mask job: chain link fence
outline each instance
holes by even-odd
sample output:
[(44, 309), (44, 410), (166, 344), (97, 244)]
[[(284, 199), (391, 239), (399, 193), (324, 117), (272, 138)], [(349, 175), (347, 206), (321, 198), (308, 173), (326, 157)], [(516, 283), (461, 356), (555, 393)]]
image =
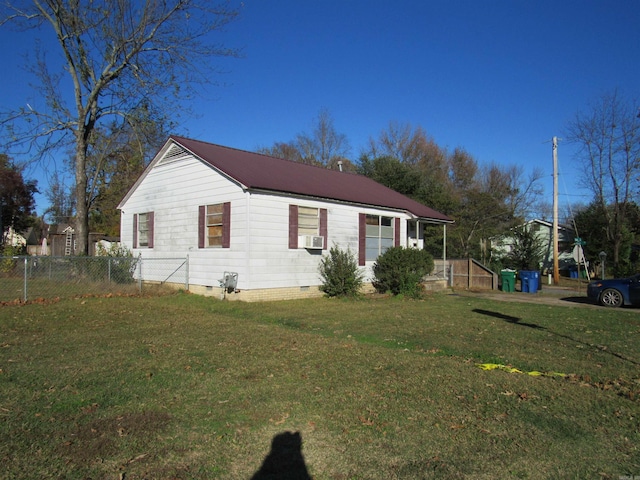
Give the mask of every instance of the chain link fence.
[(140, 293), (149, 286), (167, 284), (182, 285), (188, 290), (188, 257), (176, 258), (110, 257), (106, 256), (90, 257), (79, 257), (21, 256), (19, 257), (0, 257), (0, 302), (24, 302), (38, 299), (67, 298), (93, 294), (126, 293)]

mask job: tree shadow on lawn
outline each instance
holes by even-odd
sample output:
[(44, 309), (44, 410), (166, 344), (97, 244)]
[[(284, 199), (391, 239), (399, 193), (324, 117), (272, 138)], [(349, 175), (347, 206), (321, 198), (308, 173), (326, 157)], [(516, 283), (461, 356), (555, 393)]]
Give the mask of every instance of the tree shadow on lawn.
[(522, 322), (521, 318), (508, 315), (493, 311), (481, 309), (473, 309), (472, 311), (479, 314), (489, 316), (503, 320), (509, 323), (525, 327), (539, 330), (543, 330), (553, 335), (572, 341), (608, 354), (620, 359), (631, 363), (635, 365), (640, 365), (640, 362), (624, 356), (608, 349), (608, 347), (603, 345), (596, 345), (579, 340), (568, 335), (561, 334), (542, 326), (532, 323)]
[(507, 315), (497, 312), (481, 309), (473, 309), (472, 311), (483, 315), (490, 316), (503, 320), (509, 323), (515, 324), (526, 327), (536, 329), (541, 329), (546, 330), (546, 328), (538, 325), (524, 322), (521, 322), (521, 318)]

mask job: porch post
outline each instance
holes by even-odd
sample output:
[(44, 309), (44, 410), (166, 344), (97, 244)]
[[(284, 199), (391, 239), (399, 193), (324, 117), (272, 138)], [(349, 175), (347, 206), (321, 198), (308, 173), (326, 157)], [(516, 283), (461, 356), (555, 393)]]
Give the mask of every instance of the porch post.
[(443, 224), (443, 261), (446, 265), (446, 224)]
[(446, 276), (448, 271), (450, 272), (449, 275), (451, 276), (450, 281), (451, 282), (453, 281), (453, 277), (452, 273), (448, 268), (447, 270), (446, 251), (446, 222), (443, 226), (443, 271)]

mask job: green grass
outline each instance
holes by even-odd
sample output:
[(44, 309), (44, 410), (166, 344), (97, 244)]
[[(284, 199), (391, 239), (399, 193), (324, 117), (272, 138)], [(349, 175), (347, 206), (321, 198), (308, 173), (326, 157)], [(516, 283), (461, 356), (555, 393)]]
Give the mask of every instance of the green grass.
[[(87, 298), (0, 308), (0, 474), (1, 478), (138, 479), (148, 478), (248, 479), (259, 470), (277, 434), (300, 431), (305, 467), (314, 479), (473, 478), (617, 478), (640, 474), (640, 313), (636, 311), (563, 307), (494, 301), (473, 296), (434, 295), (422, 301), (385, 298), (346, 300), (327, 299), (246, 304), (178, 294), (158, 297)], [(501, 363), (523, 371), (562, 372), (567, 377), (546, 377), (477, 368), (479, 363)]]
[[(94, 281), (84, 278), (76, 280), (52, 280), (40, 278), (33, 279), (29, 278), (27, 284), (27, 301), (58, 298), (71, 298), (85, 295), (103, 295), (110, 292), (114, 294), (134, 294), (139, 292), (139, 287), (137, 283), (129, 283), (123, 284), (114, 282)], [(0, 277), (0, 303), (20, 303), (24, 300), (25, 292), (24, 279), (15, 277), (9, 278)], [(147, 288), (155, 288), (155, 285)]]

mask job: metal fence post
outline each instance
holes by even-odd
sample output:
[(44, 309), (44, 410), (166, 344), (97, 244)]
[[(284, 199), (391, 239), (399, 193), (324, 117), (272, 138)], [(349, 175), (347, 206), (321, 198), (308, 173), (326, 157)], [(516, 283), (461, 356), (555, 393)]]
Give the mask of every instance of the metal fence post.
[(24, 302), (26, 302), (28, 297), (27, 296), (27, 287), (28, 267), (28, 260), (26, 256), (24, 259)]
[(190, 287), (190, 254), (182, 257), (162, 258), (135, 256), (125, 258), (83, 257), (68, 256), (64, 257), (27, 256), (21, 255), (4, 257), (0, 256), (0, 302), (10, 301), (25, 302), (38, 298), (50, 298), (82, 295), (86, 293), (106, 293), (122, 289), (129, 292), (137, 290), (141, 293), (151, 286), (168, 284), (188, 291)]

